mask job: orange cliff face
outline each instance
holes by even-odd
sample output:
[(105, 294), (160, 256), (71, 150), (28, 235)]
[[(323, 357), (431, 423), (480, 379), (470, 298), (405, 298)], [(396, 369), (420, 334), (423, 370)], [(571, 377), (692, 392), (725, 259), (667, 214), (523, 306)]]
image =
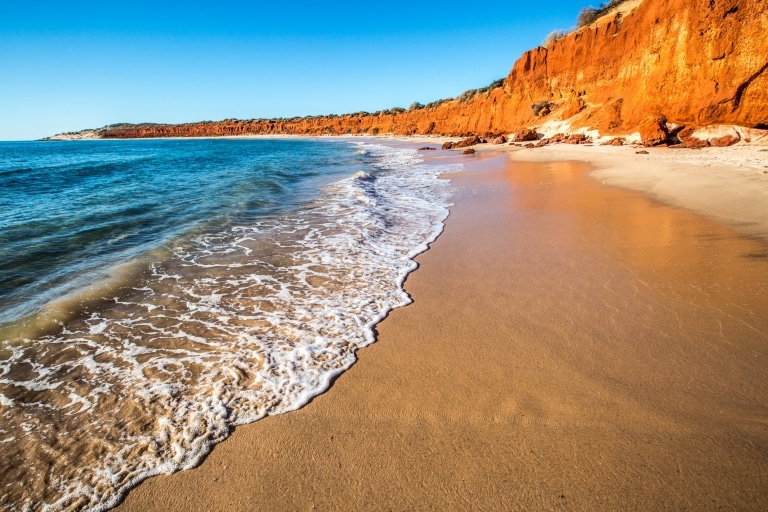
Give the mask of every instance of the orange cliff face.
[(538, 73), (525, 72), (519, 60), (508, 79), (512, 95), (549, 95), (554, 99), (593, 107), (574, 119), (575, 124), (597, 128), (602, 132), (626, 132), (637, 128), (649, 116), (664, 115), (670, 123), (694, 125), (732, 124), (756, 128), (768, 127), (768, 53), (768, 5), (761, 1), (737, 0), (644, 0), (634, 11), (623, 16), (606, 16), (601, 21), (556, 42), (547, 49), (528, 53)]
[[(173, 125), (123, 125), (105, 128), (98, 133), (104, 138), (215, 136), (255, 134), (429, 134), (454, 136), (513, 132), (523, 127), (540, 125), (549, 120), (568, 119), (572, 128), (589, 127), (607, 135), (634, 132), (650, 117), (679, 125), (698, 126), (730, 124), (763, 129), (768, 126), (768, 5), (762, 0), (627, 0), (617, 11), (607, 14), (596, 22), (543, 47), (526, 52), (514, 65), (502, 86), (462, 101), (454, 99), (421, 109), (399, 113), (321, 116), (283, 120), (231, 120)], [(552, 104), (539, 118), (533, 115), (531, 104), (547, 100)]]

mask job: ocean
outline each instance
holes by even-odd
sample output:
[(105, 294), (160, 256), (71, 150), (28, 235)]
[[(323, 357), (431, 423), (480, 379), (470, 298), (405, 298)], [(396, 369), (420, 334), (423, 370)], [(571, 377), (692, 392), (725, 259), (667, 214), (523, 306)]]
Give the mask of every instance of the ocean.
[(461, 167), (423, 163), (416, 150), (348, 139), (197, 139), (0, 143), (0, 461), (0, 507), (4, 510), (103, 510), (117, 504), (126, 491), (148, 477), (192, 467), (236, 426), (299, 408), (328, 387), (334, 378), (354, 363), (356, 350), (375, 341), (374, 327), (392, 309), (410, 303), (402, 282), (416, 266), (412, 259), (440, 234), (450, 206), (450, 186), (440, 175)]

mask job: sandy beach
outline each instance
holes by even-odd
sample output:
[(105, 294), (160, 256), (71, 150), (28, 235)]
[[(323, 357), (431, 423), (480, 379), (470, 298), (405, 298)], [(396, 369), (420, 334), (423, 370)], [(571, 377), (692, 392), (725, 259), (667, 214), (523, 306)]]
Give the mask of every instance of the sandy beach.
[(759, 147), (679, 153), (660, 149), (638, 156), (634, 148), (560, 147), (522, 151), (506, 146), (466, 157), (456, 152), (429, 152), (428, 158), (465, 163), (465, 171), (450, 175), (456, 193), (444, 234), (417, 260), (420, 266), (405, 283), (415, 303), (394, 311), (378, 327), (378, 342), (358, 353), (359, 361), (305, 408), (240, 427), (195, 469), (148, 480), (130, 492), (118, 511), (358, 510), (768, 510), (768, 246), (765, 241), (768, 230), (768, 159)]

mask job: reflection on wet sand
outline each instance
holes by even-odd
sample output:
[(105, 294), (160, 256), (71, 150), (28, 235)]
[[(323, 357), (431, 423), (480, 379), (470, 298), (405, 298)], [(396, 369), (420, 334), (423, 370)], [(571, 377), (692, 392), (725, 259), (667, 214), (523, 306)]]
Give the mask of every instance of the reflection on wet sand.
[[(513, 200), (525, 208), (559, 212), (572, 224), (567, 230), (571, 235), (618, 255), (620, 260), (645, 283), (685, 298), (706, 298), (715, 306), (725, 308), (736, 306), (740, 312), (768, 311), (768, 247), (761, 241), (744, 236), (724, 226), (687, 211), (658, 203), (639, 193), (611, 187), (596, 187), (594, 181), (587, 173), (589, 165), (581, 162), (521, 163), (507, 169), (507, 178), (514, 184), (524, 185), (523, 192), (513, 195)], [(761, 315), (754, 320), (766, 330), (768, 319)], [(546, 193), (536, 193), (539, 187), (547, 188)]]

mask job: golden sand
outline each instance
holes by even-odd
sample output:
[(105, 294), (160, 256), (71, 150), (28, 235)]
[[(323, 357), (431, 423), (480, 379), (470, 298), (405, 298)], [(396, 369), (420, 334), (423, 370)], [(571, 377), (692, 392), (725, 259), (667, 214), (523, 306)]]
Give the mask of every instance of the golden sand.
[(415, 303), (392, 312), (378, 327), (378, 343), (359, 352), (359, 361), (325, 393), (300, 410), (241, 427), (195, 470), (152, 479), (132, 491), (120, 509), (126, 511), (278, 510), (768, 510), (768, 246), (703, 217), (650, 200), (642, 194), (604, 185), (587, 175), (588, 165), (571, 162), (513, 163), (505, 156), (490, 158), (449, 157), (472, 163), (461, 175), (451, 175), (457, 194), (444, 234), (418, 260), (420, 266), (405, 283)]

